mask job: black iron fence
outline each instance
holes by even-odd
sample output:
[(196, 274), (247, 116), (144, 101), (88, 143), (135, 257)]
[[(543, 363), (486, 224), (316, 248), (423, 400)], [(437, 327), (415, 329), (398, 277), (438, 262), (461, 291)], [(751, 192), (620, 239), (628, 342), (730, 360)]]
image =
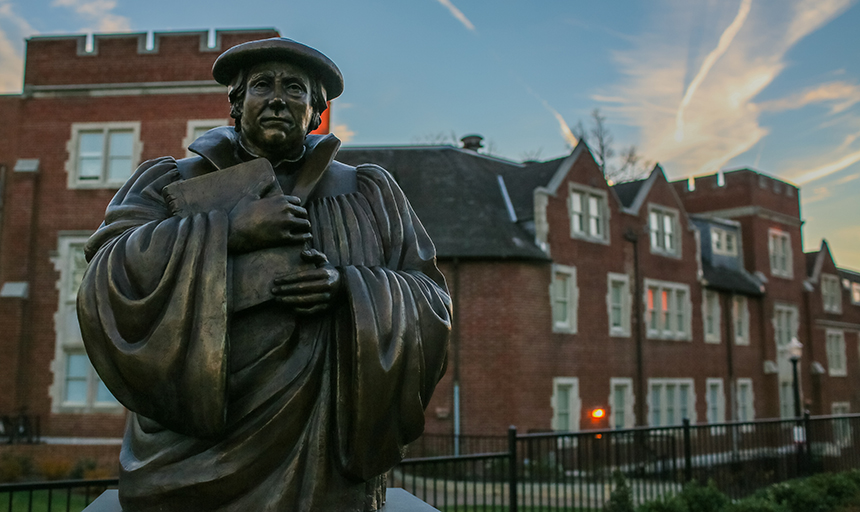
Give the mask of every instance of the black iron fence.
[(740, 498), (770, 484), (819, 472), (844, 470), (860, 467), (860, 445), (854, 434), (860, 435), (860, 414), (834, 417), (806, 417), (800, 420), (768, 420), (740, 423), (693, 425), (686, 421), (680, 426), (557, 433), (521, 434), (511, 430), (505, 447), (483, 453), (458, 456), (407, 458), (392, 471), (389, 480), (392, 486), (402, 487), (443, 511), (502, 510), (512, 512), (528, 510), (572, 511), (601, 509), (613, 490), (613, 474), (619, 472), (624, 475), (638, 504), (676, 493), (688, 482), (713, 480), (718, 488), (733, 498)]
[[(409, 456), (390, 472), (389, 485), (403, 488), (443, 511), (576, 511), (601, 509), (612, 491), (612, 477), (617, 471), (624, 475), (638, 504), (678, 492), (686, 482), (713, 480), (719, 489), (736, 499), (775, 482), (826, 471), (840, 471), (860, 467), (860, 414), (804, 418), (800, 420), (768, 420), (740, 423), (693, 425), (686, 421), (681, 426), (574, 432), (518, 434), (513, 427), (506, 437), (463, 437), (456, 439), (430, 435), (408, 447)], [(102, 480), (0, 484), (0, 512), (79, 512), (105, 489), (116, 487), (117, 479)]]
[(80, 512), (96, 498), (108, 488), (116, 488), (118, 479), (102, 479), (100, 480), (82, 480), (29, 483), (0, 484), (0, 509), (9, 512)]

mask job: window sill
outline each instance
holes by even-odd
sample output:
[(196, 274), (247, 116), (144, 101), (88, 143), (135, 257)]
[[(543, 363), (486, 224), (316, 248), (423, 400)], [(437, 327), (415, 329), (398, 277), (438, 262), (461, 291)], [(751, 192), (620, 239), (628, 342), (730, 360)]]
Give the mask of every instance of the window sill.
[(675, 259), (681, 259), (681, 255), (679, 251), (667, 251), (651, 246), (651, 254)]
[(575, 334), (577, 333), (576, 329), (568, 325), (559, 325), (557, 324), (552, 326), (552, 333), (571, 334)]
[(584, 234), (571, 232), (571, 239), (578, 240), (605, 245), (611, 245), (607, 237), (596, 237)]

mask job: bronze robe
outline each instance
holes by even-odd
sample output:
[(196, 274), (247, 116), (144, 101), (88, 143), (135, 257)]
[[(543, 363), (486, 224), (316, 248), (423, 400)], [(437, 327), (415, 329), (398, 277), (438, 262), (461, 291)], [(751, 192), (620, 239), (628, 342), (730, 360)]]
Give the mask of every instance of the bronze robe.
[[(230, 312), (227, 213), (218, 210), (182, 218), (173, 216), (161, 192), (164, 186), (182, 178), (175, 160), (168, 157), (145, 162), (110, 202), (104, 223), (87, 244), (87, 257), (91, 260), (79, 292), (78, 309), (87, 352), (106, 385), (131, 412), (121, 455), (120, 500), (126, 512), (170, 511), (245, 512), (280, 511), (367, 511), (382, 506), (382, 474), (401, 459), (402, 448), (423, 432), (424, 409), (445, 367), (452, 306), (444, 280), (436, 265), (434, 247), (399, 187), (384, 169), (370, 165), (353, 168), (334, 162), (341, 172), (354, 173), (353, 192), (314, 198), (307, 204), (314, 246), (340, 270), (346, 299), (321, 314), (297, 317), (273, 301), (238, 313)], [(212, 168), (238, 163), (211, 160)], [(232, 138), (223, 128), (220, 137)]]

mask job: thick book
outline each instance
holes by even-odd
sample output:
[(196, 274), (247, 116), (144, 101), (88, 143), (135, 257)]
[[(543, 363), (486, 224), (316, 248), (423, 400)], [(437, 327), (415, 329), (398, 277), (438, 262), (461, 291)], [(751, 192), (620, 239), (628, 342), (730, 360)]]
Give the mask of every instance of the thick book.
[[(255, 160), (185, 180), (172, 183), (163, 189), (163, 194), (166, 198), (173, 214), (184, 217), (199, 213), (221, 210), (229, 213), (241, 200), (249, 195), (268, 197), (283, 194), (270, 162), (263, 157)], [(307, 248), (307, 244), (292, 244), (240, 254), (231, 257), (232, 276), (230, 290), (232, 297), (232, 311), (238, 311), (252, 307), (275, 298), (271, 291), (274, 279), (314, 267), (302, 259), (301, 252)]]

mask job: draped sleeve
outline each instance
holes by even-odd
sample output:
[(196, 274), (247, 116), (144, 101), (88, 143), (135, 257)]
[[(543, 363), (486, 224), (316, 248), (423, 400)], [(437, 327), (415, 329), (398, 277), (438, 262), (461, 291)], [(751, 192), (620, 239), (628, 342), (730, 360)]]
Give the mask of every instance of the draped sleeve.
[(345, 264), (341, 267), (348, 298), (348, 306), (342, 309), (337, 319), (336, 342), (336, 429), (342, 466), (347, 473), (365, 481), (383, 472), (400, 460), (404, 446), (418, 437), (424, 430), (424, 411), (437, 383), (445, 371), (452, 313), (451, 302), (444, 278), (437, 267), (434, 246), (403, 193), (388, 173), (379, 166), (365, 165), (357, 168), (358, 191), (356, 203), (344, 224), (354, 226), (349, 231), (363, 230), (359, 227), (367, 221), (374, 225), (376, 241), (364, 239), (365, 244), (377, 245), (377, 250), (364, 249), (365, 253), (378, 253), (380, 265)]
[(164, 186), (181, 178), (175, 160), (169, 157), (145, 162), (115, 196), (107, 209), (104, 222), (85, 247), (89, 264), (79, 291), (77, 305), (83, 338), (90, 359), (107, 387), (125, 407), (173, 431), (197, 437), (210, 437), (219, 434), (225, 426), (227, 367), (227, 244), (228, 222), (225, 212), (217, 211), (182, 218), (172, 215), (161, 191)]

